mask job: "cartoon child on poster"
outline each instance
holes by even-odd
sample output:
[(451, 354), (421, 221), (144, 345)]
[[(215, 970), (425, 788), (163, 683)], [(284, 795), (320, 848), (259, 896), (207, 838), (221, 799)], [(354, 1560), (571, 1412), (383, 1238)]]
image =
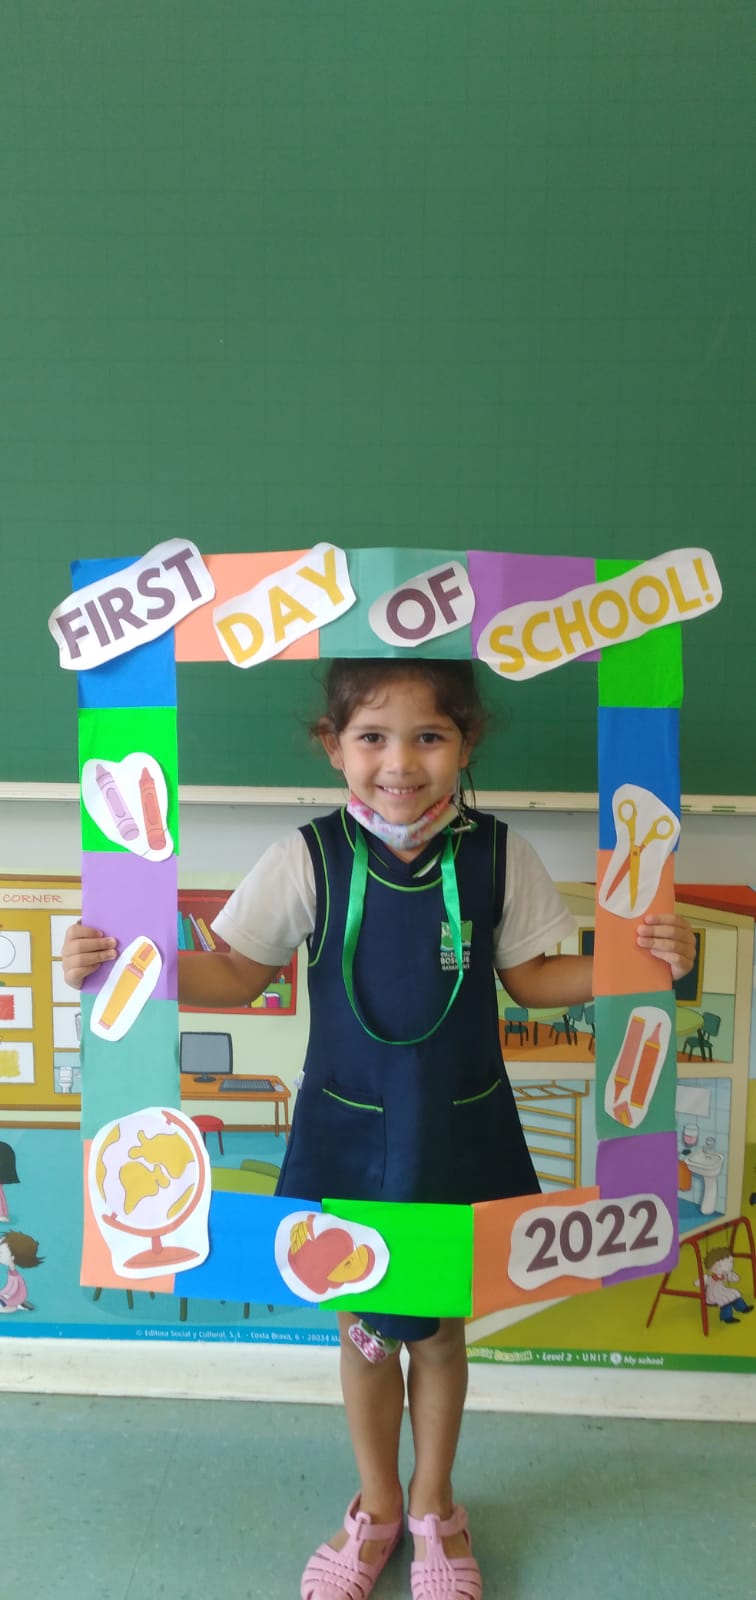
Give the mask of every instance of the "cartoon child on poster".
[[(703, 1280), (707, 1305), (718, 1308), (721, 1322), (730, 1325), (739, 1322), (740, 1318), (733, 1315), (736, 1310), (743, 1314), (750, 1313), (755, 1307), (746, 1303), (739, 1289), (731, 1287), (740, 1282), (739, 1275), (734, 1270), (734, 1261), (731, 1253), (725, 1246), (711, 1249), (704, 1258), (704, 1265), (706, 1269)], [(695, 1287), (700, 1287), (700, 1279), (695, 1281)]]
[(32, 1311), (36, 1307), (29, 1301), (26, 1282), (18, 1268), (27, 1269), (41, 1265), (43, 1258), (38, 1255), (38, 1241), (23, 1233), (11, 1230), (0, 1237), (0, 1265), (7, 1268), (7, 1279), (0, 1291), (0, 1314), (7, 1314), (22, 1310)]

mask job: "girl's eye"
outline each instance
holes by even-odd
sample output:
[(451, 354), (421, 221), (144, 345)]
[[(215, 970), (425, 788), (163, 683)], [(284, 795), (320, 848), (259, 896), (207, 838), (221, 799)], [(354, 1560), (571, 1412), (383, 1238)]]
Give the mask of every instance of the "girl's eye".
[(431, 744), (441, 741), (442, 737), (440, 734), (434, 731), (430, 731), (420, 734), (420, 740), (423, 743)]
[(371, 745), (376, 743), (381, 739), (381, 735), (376, 732), (365, 732), (359, 736), (360, 742), (364, 742)]

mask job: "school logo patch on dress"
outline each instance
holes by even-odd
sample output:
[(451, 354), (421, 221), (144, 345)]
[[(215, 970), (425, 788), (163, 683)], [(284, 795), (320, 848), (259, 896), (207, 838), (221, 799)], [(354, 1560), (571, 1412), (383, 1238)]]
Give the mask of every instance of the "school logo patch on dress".
[[(457, 962), (454, 950), (450, 928), (448, 922), (441, 922), (440, 963), (443, 970), (457, 970)], [(470, 949), (472, 933), (472, 920), (467, 920), (460, 923), (463, 948), (463, 970), (468, 970), (470, 965)]]

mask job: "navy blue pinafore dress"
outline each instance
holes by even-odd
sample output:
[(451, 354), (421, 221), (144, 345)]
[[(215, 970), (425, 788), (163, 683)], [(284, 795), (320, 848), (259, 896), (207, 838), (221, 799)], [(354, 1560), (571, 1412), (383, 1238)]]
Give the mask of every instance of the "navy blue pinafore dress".
[[(469, 812), (475, 828), (453, 836), (462, 926), (464, 979), (441, 1025), (423, 1039), (443, 1013), (457, 977), (456, 959), (448, 934), (440, 865), (445, 836), (436, 836), (412, 862), (403, 862), (372, 834), (363, 833), (368, 849), (368, 872), (362, 923), (354, 961), (354, 999), (361, 1018), (381, 1039), (371, 1038), (350, 1004), (341, 967), (357, 823), (342, 809), (301, 829), (312, 859), (316, 886), (316, 924), (309, 942), (308, 988), (312, 1018), (304, 1074), (276, 1193), (320, 1201), (324, 1197), (462, 1204), (539, 1192), (538, 1184), (502, 1059), (493, 968), (493, 935), (503, 912), (507, 827), (484, 813)], [(370, 1313), (368, 1321), (384, 1335), (417, 1340), (437, 1331), (438, 1321)], [(419, 1040), (402, 1046), (383, 1040)]]

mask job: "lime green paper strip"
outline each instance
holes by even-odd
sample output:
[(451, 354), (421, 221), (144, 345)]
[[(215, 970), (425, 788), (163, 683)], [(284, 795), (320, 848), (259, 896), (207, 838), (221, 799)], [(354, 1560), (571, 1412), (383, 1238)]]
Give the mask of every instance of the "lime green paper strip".
[[(606, 707), (649, 708), (675, 708), (682, 704), (683, 690), (682, 647), (681, 624), (673, 623), (668, 626), (656, 629), (634, 640), (615, 645), (603, 645), (598, 672), (599, 706)], [(605, 582), (630, 570), (639, 563), (626, 560), (596, 559), (596, 582)]]
[(325, 1199), (322, 1204), (323, 1212), (377, 1230), (386, 1242), (390, 1258), (386, 1276), (376, 1288), (361, 1294), (350, 1293), (328, 1300), (328, 1310), (379, 1311), (409, 1316), (464, 1317), (472, 1314), (473, 1218), (472, 1206), (432, 1205), (390, 1202)]
[[(168, 825), (176, 855), (179, 850), (177, 717), (176, 707), (88, 709), (79, 711), (79, 768), (80, 778), (86, 760), (97, 758), (106, 763), (116, 763), (137, 750), (151, 755), (162, 769), (168, 790)], [(91, 817), (82, 802), (81, 809), (82, 847), (84, 851), (109, 851), (123, 853), (125, 848), (107, 838)]]

